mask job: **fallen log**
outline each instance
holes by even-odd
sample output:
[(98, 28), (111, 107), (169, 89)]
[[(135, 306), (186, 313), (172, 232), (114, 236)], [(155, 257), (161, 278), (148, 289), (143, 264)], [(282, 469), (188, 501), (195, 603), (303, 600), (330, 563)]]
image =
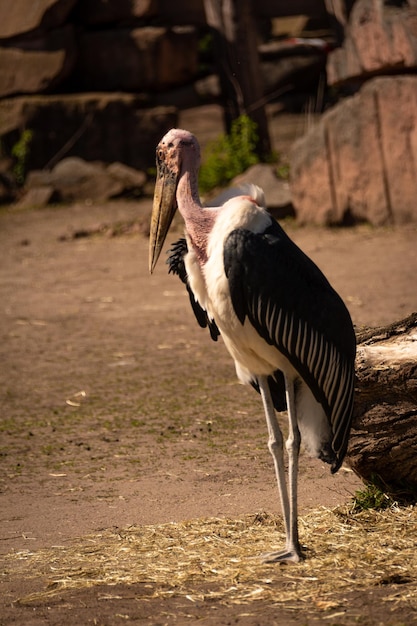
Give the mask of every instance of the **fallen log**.
[(404, 319), (386, 327), (363, 330), (357, 333), (358, 349), (356, 363), (357, 382), (353, 423), (346, 461), (357, 474), (367, 483), (376, 483), (389, 493), (398, 499), (417, 500), (417, 312)]

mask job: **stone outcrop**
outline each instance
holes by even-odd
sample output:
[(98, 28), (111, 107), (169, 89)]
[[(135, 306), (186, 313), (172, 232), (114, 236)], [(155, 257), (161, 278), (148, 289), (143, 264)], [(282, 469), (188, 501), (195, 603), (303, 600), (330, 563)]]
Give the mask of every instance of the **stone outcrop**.
[(73, 26), (67, 25), (29, 40), (14, 40), (6, 46), (0, 47), (0, 98), (16, 94), (31, 94), (49, 91), (60, 84), (68, 77), (75, 67), (76, 55), (76, 47)]
[(196, 31), (193, 27), (180, 29), (169, 29), (161, 27), (143, 27), (131, 29), (123, 28), (84, 33), (79, 40), (79, 60), (76, 70), (76, 79), (82, 90), (95, 91), (121, 91), (134, 92), (161, 91), (190, 82), (198, 75), (198, 44)]
[(41, 29), (45, 31), (51, 30), (63, 25), (70, 12), (76, 4), (77, 0), (37, 0), (33, 3), (26, 0), (14, 0), (11, 2), (0, 2), (0, 39), (5, 39), (12, 38)]
[(124, 195), (139, 195), (146, 181), (146, 175), (142, 172), (133, 169), (119, 163), (114, 163), (108, 166), (99, 162), (87, 162), (77, 157), (69, 157), (61, 160), (52, 170), (35, 170), (30, 172), (26, 182), (26, 192), (20, 202), (20, 206), (47, 204), (50, 200), (67, 202), (87, 200), (96, 201), (101, 201)]
[(417, 76), (378, 77), (366, 83), (357, 94), (338, 103), (336, 107), (325, 113), (317, 126), (294, 144), (291, 156), (291, 186), (292, 198), (296, 213), (301, 222), (312, 222), (318, 224), (339, 224), (365, 220), (375, 225), (399, 224), (417, 220)]
[[(155, 96), (193, 83), (198, 76), (198, 41), (195, 27), (170, 26), (168, 22), (154, 24), (161, 9), (159, 0), (40, 0), (34, 3), (18, 0), (12, 3), (0, 3), (0, 136), (4, 154), (10, 155), (25, 129), (31, 130), (31, 138), (24, 150), (24, 170), (51, 168), (63, 157), (77, 156), (89, 161), (119, 162), (137, 169), (146, 170), (154, 165), (154, 149), (161, 136), (177, 122), (177, 110), (172, 106), (159, 106)], [(2, 182), (0, 198), (9, 198), (7, 184)], [(37, 198), (48, 197), (38, 192)]]
[(262, 163), (258, 163), (250, 167), (242, 174), (237, 176), (232, 179), (229, 186), (219, 191), (218, 189), (213, 192), (208, 194), (204, 199), (204, 206), (220, 206), (227, 202), (230, 198), (240, 195), (252, 195), (253, 191), (252, 187), (256, 184), (263, 192), (267, 209), (276, 219), (280, 219), (294, 215), (294, 211), (292, 205), (289, 185), (287, 181), (277, 177), (275, 166)]
[[(213, 70), (213, 58), (208, 49), (203, 53), (199, 50), (200, 26), (206, 24), (203, 0), (43, 0), (33, 3), (21, 0), (10, 3), (0, 3), (0, 137), (4, 153), (11, 158), (14, 146), (19, 145), (20, 156), (14, 156), (0, 191), (0, 198), (9, 199), (8, 174), (19, 168), (19, 184), (28, 170), (43, 168), (51, 169), (62, 159), (76, 156), (88, 161), (118, 162), (145, 171), (154, 166), (155, 145), (168, 128), (177, 125), (177, 109), (220, 100), (223, 95)], [(324, 66), (325, 56), (293, 50), (294, 42), (290, 51), (260, 50), (264, 63), (265, 93), (274, 93), (289, 82), (294, 89), (294, 74), (313, 77), (312, 90)], [(259, 27), (279, 15), (292, 15), (294, 8), (268, 0), (260, 0), (253, 8)], [(323, 25), (327, 15), (323, 0), (312, 7), (308, 0), (297, 0), (295, 11), (302, 12), (306, 7)], [(48, 198), (48, 185), (30, 193), (38, 205)], [(20, 146), (24, 130), (29, 130), (27, 143)], [(302, 79), (295, 89), (306, 90), (306, 81)]]
[(387, 2), (380, 0), (357, 0), (352, 9), (349, 21), (345, 31), (345, 39), (343, 45), (329, 55), (327, 67), (328, 81), (330, 85), (338, 85), (354, 80), (362, 81), (370, 76), (383, 73), (391, 73), (417, 69), (417, 2), (413, 0), (401, 3)]
[(163, 27), (115, 28), (109, 30), (89, 31), (77, 34), (74, 26), (69, 24), (57, 29), (26, 38), (18, 38), (0, 44), (0, 98), (20, 94), (48, 93), (71, 84), (71, 91), (96, 91), (159, 92), (194, 81), (198, 74), (198, 44), (196, 31), (193, 27), (168, 29)]
[(113, 161), (120, 161), (132, 167), (145, 170), (155, 164), (155, 147), (162, 136), (172, 127), (177, 125), (177, 110), (173, 107), (144, 108), (144, 103), (141, 97), (130, 94), (93, 94), (70, 94), (63, 96), (42, 96), (22, 97), (0, 101), (0, 132), (4, 148), (8, 154), (19, 137), (19, 129), (27, 127), (33, 130), (33, 138), (29, 148), (26, 163), (28, 169), (50, 168), (61, 159), (67, 156), (79, 156), (90, 161), (104, 160), (109, 163)]
[[(155, 145), (167, 130), (178, 123), (177, 109), (219, 100), (224, 92), (210, 70), (213, 59), (207, 51), (199, 54), (199, 26), (205, 23), (204, 0), (46, 0), (32, 3), (18, 0), (0, 3), (0, 137), (4, 154), (10, 158), (25, 129), (31, 130), (31, 142), (24, 146), (19, 169), (52, 169), (64, 157), (79, 157), (87, 161), (117, 162), (141, 171), (153, 167)], [(417, 109), (417, 35), (417, 0), (398, 2), (384, 0), (324, 0), (314, 3), (302, 0), (292, 3), (277, 3), (272, 0), (260, 0), (252, 5), (260, 36), (266, 38), (260, 47), (265, 99), (282, 91), (281, 106), (289, 89), (293, 103), (302, 102), (322, 86), (326, 61), (329, 83), (350, 93), (363, 86), (355, 96), (341, 100), (323, 116), (322, 121), (295, 145), (291, 159), (291, 201), (287, 203), (288, 190), (283, 182), (277, 195), (272, 191), (279, 186), (270, 168), (264, 171), (270, 207), (275, 205), (279, 215), (294, 208), (300, 220), (324, 224), (341, 224), (365, 219), (374, 224), (401, 223), (416, 219)], [(333, 27), (333, 45), (343, 44), (329, 54), (328, 40), (269, 41), (265, 33), (276, 17), (295, 13), (312, 15), (323, 25), (326, 17), (339, 27)], [(8, 183), (10, 170), (1, 169), (0, 197), (7, 198), (15, 190)], [(31, 193), (40, 201), (48, 196), (48, 184)], [(260, 172), (249, 172), (259, 181)], [(391, 78), (375, 78), (387, 72)]]
[(17, 0), (12, 3), (0, 3), (0, 98), (16, 95), (40, 93), (97, 91), (162, 92), (189, 84), (198, 78), (199, 68), (197, 32), (195, 25), (204, 22), (203, 1), (183, 0), (173, 5), (171, 1), (155, 0), (132, 0), (128, 2), (116, 0), (45, 0), (29, 4), (24, 0)]
[(289, 184), (286, 180), (281, 179), (276, 176), (275, 166), (259, 163), (252, 166), (244, 173), (234, 178), (231, 183), (231, 186), (238, 186), (249, 183), (255, 183), (264, 190), (267, 209), (278, 219), (293, 215), (294, 211), (293, 209)]
[(334, 107), (324, 114), (320, 122), (294, 145), (291, 158), (291, 185), (293, 201), (297, 216), (304, 222), (311, 221), (320, 224), (341, 224), (364, 220), (376, 225), (417, 222), (417, 75), (417, 0), (394, 2), (387, 0), (357, 0), (351, 9), (345, 28), (343, 45), (329, 54), (327, 64), (328, 83), (341, 89), (341, 93), (357, 93), (350, 97), (339, 100)]

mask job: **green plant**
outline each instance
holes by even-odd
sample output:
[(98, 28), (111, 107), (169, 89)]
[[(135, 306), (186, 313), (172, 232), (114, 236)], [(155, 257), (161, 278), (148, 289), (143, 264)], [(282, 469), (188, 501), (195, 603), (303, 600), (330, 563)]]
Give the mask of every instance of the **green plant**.
[(283, 162), (277, 166), (276, 171), (278, 178), (288, 181), (290, 176), (290, 167), (289, 163), (285, 162)]
[(231, 130), (228, 135), (221, 135), (218, 139), (207, 146), (200, 172), (199, 183), (201, 192), (205, 193), (217, 187), (225, 186), (236, 176), (244, 171), (250, 166), (259, 162), (259, 158), (256, 152), (256, 145), (258, 140), (257, 125), (246, 115), (242, 115), (232, 123)]
[(371, 509), (378, 510), (389, 508), (395, 504), (395, 501), (381, 489), (381, 487), (374, 483), (369, 483), (363, 490), (359, 490), (355, 492), (353, 500), (353, 511), (358, 512)]
[(198, 42), (198, 47), (199, 55), (211, 55), (213, 50), (213, 37), (211, 33), (207, 33), (200, 37), (200, 38)]
[(27, 162), (30, 151), (30, 147), (33, 137), (33, 131), (26, 129), (24, 129), (19, 139), (12, 148), (12, 156), (14, 157), (15, 163), (13, 168), (13, 172), (16, 180), (19, 185), (23, 185), (25, 179)]

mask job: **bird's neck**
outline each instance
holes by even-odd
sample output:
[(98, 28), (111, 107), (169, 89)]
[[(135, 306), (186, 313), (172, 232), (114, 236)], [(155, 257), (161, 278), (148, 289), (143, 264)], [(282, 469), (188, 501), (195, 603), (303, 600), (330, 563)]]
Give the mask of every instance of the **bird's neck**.
[(178, 208), (185, 222), (186, 230), (201, 266), (207, 261), (207, 247), (208, 237), (214, 223), (214, 218), (213, 211), (202, 207), (198, 192), (197, 173), (194, 169), (186, 169), (182, 173), (180, 177), (177, 189), (177, 200)]

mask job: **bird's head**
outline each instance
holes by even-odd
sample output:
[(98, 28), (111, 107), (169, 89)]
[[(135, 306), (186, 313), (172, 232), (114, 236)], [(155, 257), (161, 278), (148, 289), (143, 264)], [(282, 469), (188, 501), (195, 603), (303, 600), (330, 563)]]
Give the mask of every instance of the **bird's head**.
[(177, 208), (176, 191), (183, 168), (187, 167), (187, 159), (193, 159), (193, 168), (198, 169), (200, 161), (200, 152), (199, 145), (195, 137), (189, 131), (178, 129), (171, 129), (162, 139), (156, 148), (156, 161), (157, 171), (151, 220), (150, 231), (149, 258), (149, 269), (152, 274), (161, 252), (163, 245)]

